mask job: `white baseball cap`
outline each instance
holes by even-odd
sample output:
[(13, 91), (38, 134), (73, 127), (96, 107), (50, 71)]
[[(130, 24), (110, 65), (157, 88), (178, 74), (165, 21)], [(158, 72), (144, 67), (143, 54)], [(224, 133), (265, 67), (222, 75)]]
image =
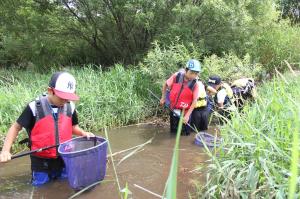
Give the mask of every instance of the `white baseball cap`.
[(53, 74), (49, 83), (49, 87), (50, 87), (54, 90), (54, 94), (63, 99), (74, 101), (79, 100), (79, 95), (78, 97), (75, 93), (76, 81), (74, 77), (70, 74), (67, 72), (57, 72)]

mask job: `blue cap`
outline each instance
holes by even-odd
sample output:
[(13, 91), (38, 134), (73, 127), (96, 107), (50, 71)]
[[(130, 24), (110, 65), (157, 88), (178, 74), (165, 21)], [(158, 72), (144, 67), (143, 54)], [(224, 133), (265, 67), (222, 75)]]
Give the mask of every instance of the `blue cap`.
[(199, 61), (195, 59), (190, 59), (186, 64), (186, 68), (192, 71), (199, 72), (201, 72), (201, 65)]

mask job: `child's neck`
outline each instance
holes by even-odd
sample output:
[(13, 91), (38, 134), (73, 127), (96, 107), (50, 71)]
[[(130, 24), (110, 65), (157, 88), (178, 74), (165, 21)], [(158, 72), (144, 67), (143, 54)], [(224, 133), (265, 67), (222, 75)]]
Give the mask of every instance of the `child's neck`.
[(47, 98), (50, 105), (54, 105), (51, 95), (48, 95)]

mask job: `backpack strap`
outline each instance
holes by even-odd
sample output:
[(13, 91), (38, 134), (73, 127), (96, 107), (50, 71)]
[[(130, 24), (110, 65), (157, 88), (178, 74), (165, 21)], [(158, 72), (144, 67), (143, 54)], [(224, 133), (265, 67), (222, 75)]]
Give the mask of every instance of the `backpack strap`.
[(36, 110), (35, 109), (36, 118), (36, 122), (41, 119), (47, 115), (51, 113), (49, 109), (49, 103), (47, 99), (47, 96), (45, 95), (41, 95), (43, 96), (38, 97), (35, 102)]
[(193, 92), (196, 82), (197, 84), (197, 80), (195, 79), (193, 80), (188, 82), (188, 86)]
[(35, 105), (35, 109), (36, 107), (35, 112), (36, 118), (36, 122), (38, 121), (45, 116), (45, 113), (42, 106), (41, 98), (40, 96), (37, 100), (36, 98)]
[(176, 76), (175, 83), (183, 83), (184, 78), (184, 74), (179, 72), (178, 72)]
[[(184, 79), (184, 73), (177, 72), (179, 73), (176, 75), (175, 83), (183, 83)], [(196, 79), (193, 80), (188, 82), (188, 87), (193, 91), (194, 88), (197, 81)]]

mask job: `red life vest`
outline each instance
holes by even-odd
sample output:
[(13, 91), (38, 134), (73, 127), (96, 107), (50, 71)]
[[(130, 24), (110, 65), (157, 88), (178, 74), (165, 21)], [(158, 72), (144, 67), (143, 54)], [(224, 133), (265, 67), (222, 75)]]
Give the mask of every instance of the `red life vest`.
[[(72, 114), (71, 107), (70, 103), (66, 103), (62, 108), (58, 108), (57, 114), (53, 114), (53, 111), (50, 105), (46, 96), (43, 96), (36, 100), (36, 121), (34, 126), (30, 134), (31, 150), (33, 150), (53, 145), (56, 145), (66, 141), (72, 138)], [(56, 158), (58, 154), (57, 153), (57, 148), (52, 148), (44, 151), (35, 153), (34, 155), (39, 157), (46, 158)]]
[(185, 108), (186, 110), (189, 109), (192, 103), (193, 99), (193, 89), (195, 85), (196, 81), (197, 80), (193, 80), (186, 82), (188, 83), (184, 83), (184, 73), (178, 73), (170, 91), (170, 104), (172, 109), (181, 109)]

